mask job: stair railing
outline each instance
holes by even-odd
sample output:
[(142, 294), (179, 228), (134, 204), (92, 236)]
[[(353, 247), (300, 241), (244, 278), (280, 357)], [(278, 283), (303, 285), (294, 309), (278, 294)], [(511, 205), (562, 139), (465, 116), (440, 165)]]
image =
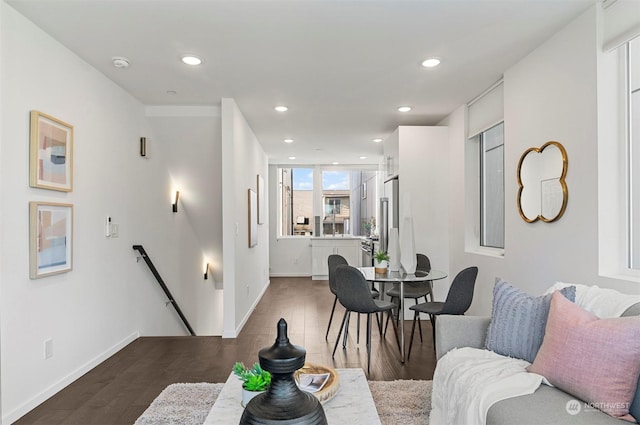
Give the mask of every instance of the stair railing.
[(192, 336), (195, 336), (195, 333), (192, 328), (188, 321), (182, 312), (174, 298), (151, 260), (142, 245), (133, 245), (133, 249), (138, 251), (140, 255), (137, 260), (143, 259), (149, 268), (166, 295), (169, 300), (167, 304), (172, 304), (174, 308), (182, 320), (184, 324), (189, 331)]

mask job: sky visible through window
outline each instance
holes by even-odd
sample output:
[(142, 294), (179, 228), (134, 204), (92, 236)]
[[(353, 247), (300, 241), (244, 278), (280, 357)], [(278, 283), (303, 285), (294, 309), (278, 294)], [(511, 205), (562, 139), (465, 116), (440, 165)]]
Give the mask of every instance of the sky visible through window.
[(323, 171), (322, 176), (322, 186), (323, 190), (350, 190), (350, 171)]
[[(322, 186), (323, 190), (350, 190), (350, 171), (323, 171), (322, 176)], [(293, 168), (293, 190), (313, 190), (313, 169), (309, 168)]]

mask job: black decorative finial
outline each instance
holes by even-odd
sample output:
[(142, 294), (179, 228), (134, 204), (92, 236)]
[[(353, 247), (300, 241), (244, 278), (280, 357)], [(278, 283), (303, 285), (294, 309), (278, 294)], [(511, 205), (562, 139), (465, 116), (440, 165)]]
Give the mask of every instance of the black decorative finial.
[(299, 389), (294, 380), (293, 373), (304, 365), (307, 351), (302, 347), (291, 344), (287, 335), (287, 323), (282, 317), (277, 324), (277, 337), (274, 344), (270, 347), (260, 350), (259, 357), (261, 367), (271, 373), (272, 377), (270, 386), (267, 392), (254, 397), (247, 405), (241, 419), (240, 424), (263, 425), (290, 423), (294, 419), (296, 424), (309, 425), (326, 425), (327, 421), (322, 406), (316, 397)]

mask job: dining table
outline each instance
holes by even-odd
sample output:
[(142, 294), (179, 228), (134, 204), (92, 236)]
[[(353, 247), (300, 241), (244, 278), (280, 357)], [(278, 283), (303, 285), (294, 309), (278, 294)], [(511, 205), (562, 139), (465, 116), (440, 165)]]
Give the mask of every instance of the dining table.
[[(384, 296), (384, 284), (391, 283), (399, 284), (400, 291), (398, 317), (399, 321), (399, 333), (400, 345), (401, 363), (405, 362), (404, 314), (404, 284), (407, 282), (428, 282), (431, 292), (433, 291), (433, 281), (447, 278), (447, 273), (443, 271), (433, 269), (428, 272), (417, 270), (413, 273), (407, 273), (403, 270), (397, 271), (390, 271), (388, 268), (386, 273), (376, 273), (375, 267), (357, 267), (364, 276), (366, 280), (373, 283), (377, 282), (381, 284), (381, 296)], [(433, 295), (430, 297), (433, 299)]]

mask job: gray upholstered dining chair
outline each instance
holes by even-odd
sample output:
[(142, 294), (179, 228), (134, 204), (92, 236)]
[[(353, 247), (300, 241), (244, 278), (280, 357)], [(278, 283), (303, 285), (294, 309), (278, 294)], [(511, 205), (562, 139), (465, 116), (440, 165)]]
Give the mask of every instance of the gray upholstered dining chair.
[[(349, 324), (349, 316), (351, 312), (366, 314), (367, 318), (366, 346), (367, 350), (367, 374), (370, 370), (371, 346), (371, 314), (376, 314), (386, 312), (390, 315), (395, 305), (388, 301), (375, 300), (372, 295), (369, 285), (363, 275), (357, 268), (346, 265), (341, 265), (336, 267), (335, 274), (338, 299), (346, 310), (339, 331), (332, 354), (333, 359), (340, 339), (344, 329), (343, 348), (346, 348), (347, 331)], [(394, 321), (392, 321), (397, 344), (400, 350), (400, 345), (397, 328)]]
[[(423, 282), (404, 282), (404, 299), (414, 299), (416, 305), (418, 303), (420, 298), (424, 297), (424, 301), (427, 302), (427, 294), (433, 302), (432, 291), (432, 281), (427, 281)], [(421, 271), (427, 273), (431, 271), (431, 266), (429, 258), (425, 254), (416, 253), (417, 261), (416, 271)], [(391, 297), (391, 301), (397, 304), (397, 307), (395, 315), (396, 320), (396, 324), (398, 324), (398, 315), (400, 291), (399, 284), (394, 284), (393, 287), (386, 291), (386, 294)], [(422, 342), (422, 331), (420, 322), (418, 322), (420, 338)], [(385, 333), (387, 328), (389, 319), (388, 318), (385, 327)]]
[[(325, 336), (325, 340), (328, 340), (328, 336), (335, 310), (338, 299), (337, 292), (335, 277), (335, 270), (337, 266), (342, 265), (348, 265), (347, 260), (343, 256), (336, 254), (331, 254), (328, 258), (328, 271), (329, 285), (330, 291), (335, 295), (334, 300)], [(371, 290), (371, 295), (375, 298), (379, 298), (379, 292), (373, 288)], [(359, 329), (360, 327), (358, 326), (358, 342), (359, 340)], [(358, 324), (359, 326), (359, 317), (358, 319)]]
[(427, 302), (411, 306), (410, 309), (414, 311), (414, 315), (407, 358), (409, 359), (411, 351), (416, 323), (419, 319), (420, 313), (425, 313), (429, 315), (432, 324), (434, 349), (435, 349), (435, 337), (436, 339), (435, 326), (436, 316), (443, 314), (452, 315), (464, 315), (469, 308), (473, 299), (474, 288), (478, 272), (478, 268), (473, 266), (460, 271), (453, 280), (446, 298), (445, 302)]

